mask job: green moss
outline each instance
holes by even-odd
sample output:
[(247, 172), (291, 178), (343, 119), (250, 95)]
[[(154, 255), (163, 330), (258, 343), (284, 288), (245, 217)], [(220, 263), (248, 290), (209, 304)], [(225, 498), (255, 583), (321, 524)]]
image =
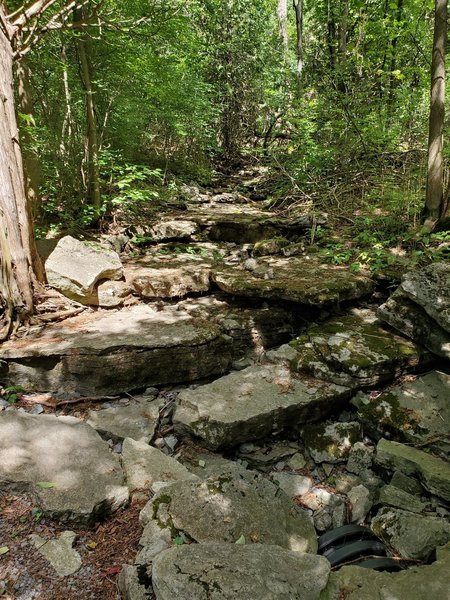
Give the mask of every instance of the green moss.
[(419, 427), (420, 417), (412, 410), (401, 406), (399, 401), (395, 394), (387, 392), (365, 404), (361, 404), (359, 408), (359, 412), (362, 418), (367, 421), (377, 423), (383, 426), (406, 432), (410, 431), (414, 433), (418, 431), (422, 433), (427, 433), (424, 429)]

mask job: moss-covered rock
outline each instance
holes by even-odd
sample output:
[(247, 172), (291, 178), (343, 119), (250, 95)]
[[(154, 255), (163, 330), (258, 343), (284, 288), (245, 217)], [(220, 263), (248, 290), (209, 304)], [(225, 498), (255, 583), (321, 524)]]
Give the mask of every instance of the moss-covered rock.
[(311, 327), (301, 336), (289, 344), (299, 352), (296, 360), (291, 364), (298, 371), (310, 372), (319, 378), (340, 384), (359, 387), (373, 385), (393, 378), (408, 370), (431, 361), (431, 356), (423, 349), (409, 340), (401, 337), (383, 327), (371, 310), (360, 310), (354, 309), (348, 314), (334, 318), (322, 324)]
[(309, 451), (316, 462), (320, 462), (337, 463), (346, 461), (351, 448), (355, 443), (361, 440), (362, 434), (360, 423), (354, 422), (339, 423), (325, 424), (309, 425), (301, 429), (301, 434), (304, 442)]

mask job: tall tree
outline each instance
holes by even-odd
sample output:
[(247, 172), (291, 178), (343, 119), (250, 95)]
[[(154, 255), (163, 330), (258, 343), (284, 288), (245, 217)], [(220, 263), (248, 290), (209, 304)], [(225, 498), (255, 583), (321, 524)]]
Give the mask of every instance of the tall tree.
[(303, 39), (303, 0), (293, 0), (293, 6), (295, 11), (296, 23), (296, 45), (297, 67), (297, 78), (299, 91), (301, 91), (302, 83), (302, 79), (304, 64)]
[(425, 208), (424, 212), (425, 220), (425, 226), (432, 229), (443, 214), (444, 205), (443, 182), (443, 134), (445, 110), (445, 56), (447, 33), (448, 0), (435, 0), (435, 12), (431, 75), (431, 91), (429, 121), (428, 152), (428, 165)]

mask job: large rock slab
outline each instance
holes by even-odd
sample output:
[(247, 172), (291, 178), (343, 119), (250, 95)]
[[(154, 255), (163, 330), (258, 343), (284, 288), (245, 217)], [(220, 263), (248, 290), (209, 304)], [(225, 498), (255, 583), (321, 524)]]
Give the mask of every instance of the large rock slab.
[(117, 312), (83, 314), (60, 323), (53, 324), (25, 338), (5, 343), (0, 347), (0, 359), (6, 368), (5, 380), (31, 390), (83, 395), (114, 394), (142, 387), (172, 382), (189, 381), (224, 372), (232, 362), (232, 351), (231, 338), (223, 336), (220, 327), (212, 322), (195, 318), (183, 311), (178, 311), (172, 307), (159, 311), (145, 305), (140, 305)]
[(48, 516), (64, 521), (86, 524), (94, 521), (124, 504), (128, 498), (128, 489), (123, 486), (123, 474), (118, 457), (111, 453), (108, 446), (92, 428), (74, 417), (57, 417), (49, 415), (32, 415), (17, 411), (0, 412), (0, 489), (22, 492), (32, 492), (41, 508)]
[(422, 484), (429, 492), (438, 496), (450, 502), (450, 464), (446, 461), (413, 447), (407, 446), (403, 444), (389, 441), (385, 439), (381, 439), (377, 444), (376, 460), (377, 464), (393, 471), (397, 470), (402, 472), (406, 475), (418, 476)]
[(446, 358), (450, 358), (450, 333), (438, 325), (423, 308), (409, 299), (399, 287), (384, 304), (380, 306), (377, 312), (379, 318), (413, 340), (421, 344), (436, 355)]
[(375, 385), (385, 381), (389, 381), (403, 373), (431, 361), (431, 355), (425, 350), (411, 341), (383, 328), (372, 310), (364, 309), (353, 309), (350, 313), (330, 319), (324, 323), (309, 328), (306, 332), (289, 344), (299, 352), (296, 360), (290, 362), (298, 372), (304, 370), (313, 374), (317, 378), (352, 387), (363, 387)]
[(198, 226), (193, 220), (168, 219), (166, 218), (154, 224), (151, 228), (150, 233), (152, 240), (157, 241), (161, 241), (175, 239), (188, 239), (198, 231)]
[(399, 555), (403, 558), (413, 560), (425, 561), (429, 559), (437, 546), (443, 545), (450, 541), (450, 524), (444, 519), (434, 516), (425, 516), (403, 510), (391, 508), (383, 508), (372, 520), (371, 527), (375, 534), (381, 539)]
[(276, 307), (252, 307), (241, 305), (231, 306), (229, 302), (214, 296), (202, 298), (188, 298), (173, 306), (169, 305), (163, 308), (141, 305), (115, 312), (103, 312), (83, 314), (29, 333), (26, 338), (7, 342), (0, 346), (0, 375), (2, 380), (12, 384), (20, 384), (28, 390), (49, 391), (62, 394), (95, 395), (120, 393), (141, 387), (194, 380), (226, 372), (235, 361), (248, 354), (259, 357), (268, 348), (285, 342), (292, 337), (293, 317), (289, 311)]
[(320, 596), (320, 600), (380, 600), (423, 600), (428, 598), (445, 599), (449, 597), (449, 584), (448, 575), (450, 568), (450, 545), (437, 550), (437, 559), (433, 564), (424, 566), (413, 566), (406, 570), (396, 573), (379, 572), (369, 569), (356, 566), (344, 566), (339, 570), (331, 573), (326, 587)]
[(319, 306), (355, 299), (371, 293), (374, 288), (374, 282), (370, 277), (360, 274), (351, 273), (348, 269), (327, 264), (322, 264), (316, 259), (310, 259), (294, 257), (287, 258), (271, 257), (266, 257), (255, 260), (257, 266), (250, 271), (243, 267), (219, 267), (214, 269), (212, 277), (216, 284), (225, 292), (239, 296), (256, 297), (274, 300), (286, 300), (308, 305)]
[(210, 542), (242, 543), (243, 542), (276, 545), (298, 552), (315, 553), (317, 548), (316, 534), (309, 514), (294, 504), (283, 491), (262, 476), (250, 472), (239, 475), (228, 474), (210, 477), (205, 480), (177, 482), (163, 488), (150, 500), (141, 512), (141, 521), (145, 524), (152, 521), (156, 522), (161, 529), (169, 528), (173, 535), (201, 543)]
[(429, 316), (434, 320), (446, 331), (450, 333), (450, 264), (445, 262), (440, 262), (429, 265), (420, 270), (408, 272), (403, 276), (400, 287), (403, 293), (409, 298), (424, 309)]
[(194, 544), (172, 548), (160, 554), (153, 563), (152, 574), (153, 587), (157, 600), (258, 600), (317, 600), (328, 579), (329, 565), (323, 557), (293, 553), (275, 546), (218, 544)]
[(70, 236), (66, 236), (60, 239), (56, 247), (45, 262), (45, 269), (48, 283), (53, 287), (68, 297), (84, 304), (98, 304), (98, 295), (94, 292), (95, 284), (101, 280), (107, 279), (118, 280), (123, 277), (123, 270), (121, 262), (117, 253), (92, 242), (86, 242), (80, 241)]
[(209, 448), (214, 449), (224, 446), (233, 446), (246, 441), (262, 438), (272, 433), (276, 433), (287, 427), (292, 427), (308, 421), (316, 420), (326, 414), (349, 397), (351, 391), (347, 388), (305, 377), (300, 379), (293, 375), (285, 365), (268, 365), (250, 367), (239, 372), (234, 372), (211, 383), (192, 390), (183, 390), (178, 397), (178, 404), (174, 417), (175, 428), (181, 433), (200, 437)]
[(170, 253), (166, 254), (159, 254), (151, 252), (145, 256), (126, 263), (125, 268), (125, 278), (135, 293), (144, 298), (172, 298), (181, 297), (193, 292), (199, 293), (208, 291), (210, 287), (210, 277), (213, 260), (197, 254), (185, 253), (174, 255)]
[(436, 370), (412, 380), (406, 381), (377, 396), (367, 395), (358, 395), (354, 402), (358, 407), (358, 414), (368, 430), (379, 434), (388, 433), (399, 440), (428, 445), (448, 456), (450, 449), (450, 374)]

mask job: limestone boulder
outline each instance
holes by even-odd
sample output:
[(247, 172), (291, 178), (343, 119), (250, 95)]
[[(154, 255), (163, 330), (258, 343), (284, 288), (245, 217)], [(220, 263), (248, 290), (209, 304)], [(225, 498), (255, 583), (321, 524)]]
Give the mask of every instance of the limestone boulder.
[(425, 516), (403, 510), (391, 508), (383, 508), (372, 520), (371, 527), (375, 534), (398, 553), (402, 558), (413, 560), (428, 560), (431, 556), (436, 547), (443, 545), (450, 541), (450, 524), (444, 519), (434, 516)]
[(80, 241), (68, 235), (59, 240), (58, 244), (45, 262), (45, 269), (48, 283), (53, 287), (68, 297), (84, 304), (99, 304), (95, 300), (97, 295), (95, 289), (97, 282), (108, 279), (117, 280), (121, 279), (123, 275), (123, 268), (118, 254), (112, 250), (104, 248), (99, 243)]
[(382, 438), (378, 443), (375, 460), (377, 464), (387, 469), (394, 471), (398, 470), (408, 476), (417, 476), (423, 485), (429, 492), (442, 498), (450, 502), (450, 466), (449, 462), (432, 455), (416, 448), (399, 443), (390, 441)]
[(229, 474), (209, 477), (205, 480), (176, 482), (158, 491), (141, 512), (141, 521), (145, 524), (154, 520), (162, 529), (168, 528), (177, 536), (200, 543), (212, 542), (241, 543), (258, 543), (278, 546), (298, 552), (315, 553), (317, 548), (316, 534), (309, 514), (294, 504), (282, 490), (265, 478), (252, 472), (236, 476)]
[(428, 446), (446, 456), (450, 456), (450, 443), (449, 439), (450, 431), (450, 375), (443, 371), (435, 370), (416, 378), (412, 378), (376, 396), (372, 395), (360, 394), (355, 398), (354, 403), (358, 408), (358, 416), (368, 430), (377, 435), (388, 433), (399, 441), (406, 441)]
[(201, 386), (193, 390), (184, 390), (179, 394), (173, 422), (178, 432), (201, 438), (208, 447), (213, 450), (225, 446), (234, 446), (250, 440), (260, 439), (270, 434), (322, 417), (348, 398), (352, 392), (347, 388), (305, 377), (300, 379), (294, 376), (285, 365), (267, 365), (250, 367), (239, 372), (233, 372), (209, 384)]
[(422, 307), (429, 316), (441, 327), (450, 334), (450, 264), (446, 262), (432, 263), (420, 270), (410, 271), (403, 276), (400, 286), (402, 292), (416, 304)]
[(207, 543), (209, 544), (194, 544), (172, 548), (160, 554), (154, 561), (152, 571), (152, 583), (157, 600), (241, 600), (314, 600), (318, 600), (321, 592), (327, 583), (329, 572), (329, 565), (323, 557), (296, 553), (274, 546), (266, 546), (258, 544), (242, 545)]
[(407, 297), (401, 288), (398, 288), (383, 305), (379, 307), (377, 313), (380, 319), (410, 338), (416, 342), (421, 344), (433, 353), (444, 358), (450, 358), (450, 333), (444, 329), (420, 306)]
[(339, 384), (357, 387), (373, 386), (392, 379), (407, 371), (430, 362), (432, 357), (426, 350), (409, 340), (383, 328), (374, 311), (366, 309), (353, 309), (350, 313), (330, 319), (324, 323), (312, 327), (299, 337), (291, 342), (291, 346), (298, 351), (298, 355), (291, 363), (296, 370), (310, 372), (316, 377)]
[(358, 298), (371, 293), (374, 288), (374, 282), (370, 277), (360, 274), (351, 273), (348, 269), (327, 264), (323, 264), (315, 258), (299, 257), (280, 258), (276, 257), (259, 258), (257, 268), (250, 272), (243, 267), (216, 267), (213, 271), (212, 277), (215, 282), (223, 291), (237, 296), (256, 297), (274, 300), (286, 300), (307, 305), (320, 306)]
[(357, 566), (345, 566), (337, 571), (332, 572), (327, 585), (320, 596), (320, 600), (342, 600), (343, 596), (347, 600), (385, 600), (389, 599), (402, 600), (423, 600), (427, 598), (447, 598), (449, 593), (448, 575), (450, 567), (450, 544), (437, 550), (437, 560), (430, 565), (422, 566), (413, 566), (403, 571), (396, 573), (381, 572)]
[(128, 490), (124, 485), (124, 476), (118, 457), (110, 452), (109, 447), (89, 425), (73, 417), (57, 417), (50, 415), (32, 415), (17, 411), (0, 412), (0, 491), (32, 492), (45, 515), (62, 521), (83, 524), (91, 523), (125, 504), (128, 499)]

